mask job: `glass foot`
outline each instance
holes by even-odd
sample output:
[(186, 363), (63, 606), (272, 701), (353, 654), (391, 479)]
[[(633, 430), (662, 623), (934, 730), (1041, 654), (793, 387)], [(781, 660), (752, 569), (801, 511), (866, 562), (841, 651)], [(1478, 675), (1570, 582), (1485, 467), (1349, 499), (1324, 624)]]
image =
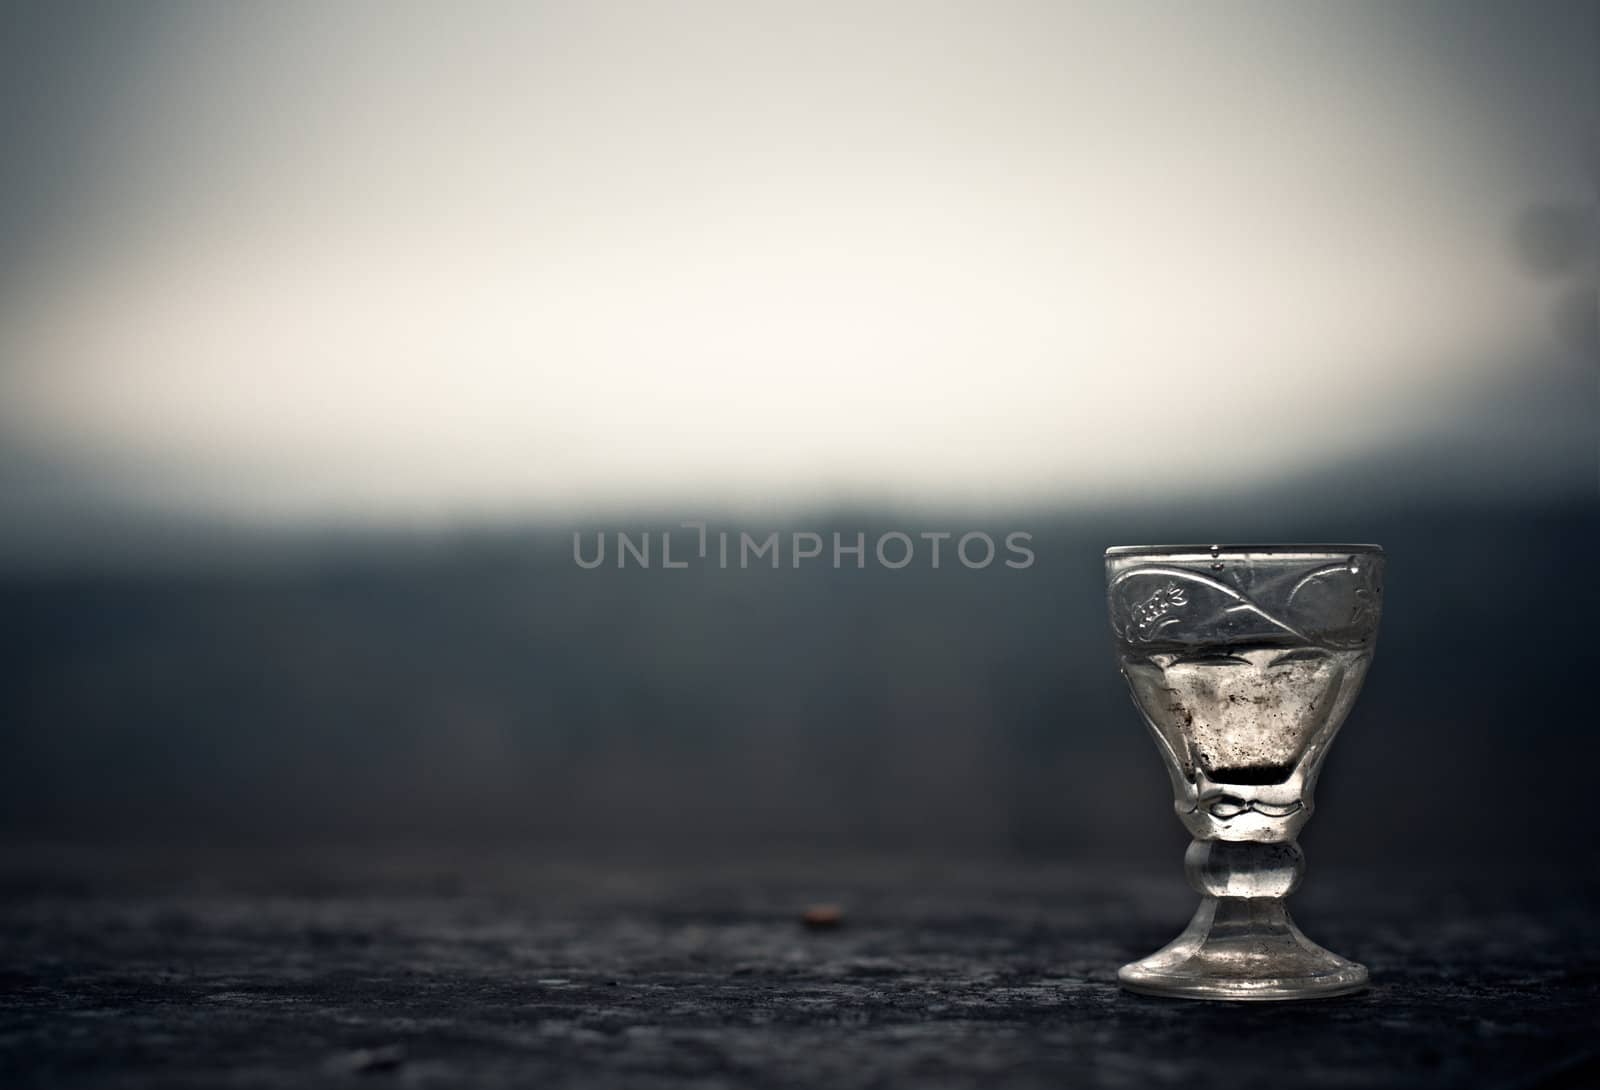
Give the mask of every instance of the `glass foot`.
[(1293, 923), (1281, 898), (1206, 897), (1185, 932), (1158, 953), (1121, 967), (1117, 976), (1124, 987), (1143, 994), (1213, 1000), (1286, 1000), (1328, 997), (1359, 991), (1369, 984), (1366, 967), (1333, 954), (1307, 939)]

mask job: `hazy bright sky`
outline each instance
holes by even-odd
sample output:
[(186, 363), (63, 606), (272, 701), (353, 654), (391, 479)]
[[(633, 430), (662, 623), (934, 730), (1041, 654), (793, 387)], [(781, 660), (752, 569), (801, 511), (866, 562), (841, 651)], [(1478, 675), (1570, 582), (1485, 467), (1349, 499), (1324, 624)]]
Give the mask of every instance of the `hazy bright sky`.
[(1508, 255), (1509, 226), (1528, 203), (1592, 200), (1583, 124), (1594, 95), (1567, 10), (1376, 4), (604, 4), (205, 5), (20, 17), (40, 24), (12, 39), (7, 175), (9, 255), (0, 256), (0, 426), (12, 447), (74, 464), (154, 503), (252, 518), (420, 518), (700, 500), (803, 502), (838, 495), (906, 500), (1069, 499), (1227, 473), (1242, 480), (1370, 449), (1453, 412), (1553, 346), (1549, 285), (1524, 275)]

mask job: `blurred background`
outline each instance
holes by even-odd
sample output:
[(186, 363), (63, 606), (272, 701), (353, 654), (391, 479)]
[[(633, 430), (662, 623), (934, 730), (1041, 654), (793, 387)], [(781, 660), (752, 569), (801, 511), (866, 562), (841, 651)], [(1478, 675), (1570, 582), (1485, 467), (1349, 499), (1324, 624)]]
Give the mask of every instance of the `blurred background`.
[[(1587, 689), (1596, 612), (1600, 415), (1596, 324), (1597, 14), (1590, 4), (750, 4), (730, 3), (11, 5), (0, 41), (0, 843), (165, 851), (354, 845), (452, 853), (492, 846), (542, 858), (874, 855), (1156, 861), (1170, 871), (1183, 842), (1159, 759), (1121, 686), (1107, 639), (1101, 553), (1111, 543), (1374, 540), (1391, 556), (1376, 668), (1328, 764), (1308, 842), (1313, 864), (1414, 865), (1504, 853), (1590, 867), (1597, 717)], [(572, 536), (676, 530), (696, 518), (733, 533), (1030, 532), (1032, 566), (864, 568), (579, 567)]]

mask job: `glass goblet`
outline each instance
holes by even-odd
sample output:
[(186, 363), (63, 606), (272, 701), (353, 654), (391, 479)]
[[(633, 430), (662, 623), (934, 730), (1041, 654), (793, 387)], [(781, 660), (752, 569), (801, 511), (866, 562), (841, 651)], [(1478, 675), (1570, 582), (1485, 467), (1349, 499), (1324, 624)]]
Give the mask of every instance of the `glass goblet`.
[(1366, 986), (1366, 967), (1329, 952), (1303, 936), (1289, 915), (1284, 899), (1300, 884), (1305, 859), (1295, 840), (1312, 813), (1314, 785), (1329, 746), (1357, 696), (1371, 661), (1381, 608), (1383, 552), (1372, 545), (1111, 547), (1106, 554), (1108, 605), (1121, 671), (1168, 767), (1178, 816), (1193, 837), (1184, 861), (1188, 880), (1203, 900), (1186, 930), (1166, 948), (1119, 969), (1119, 981), (1134, 992), (1195, 998), (1241, 1000), (1295, 999), (1343, 994)]

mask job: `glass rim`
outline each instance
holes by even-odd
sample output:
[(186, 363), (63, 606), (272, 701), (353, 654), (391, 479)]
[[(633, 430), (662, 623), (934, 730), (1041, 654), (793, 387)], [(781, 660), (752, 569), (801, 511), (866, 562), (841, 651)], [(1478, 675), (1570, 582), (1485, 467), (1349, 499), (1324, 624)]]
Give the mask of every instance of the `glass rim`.
[(1113, 546), (1106, 549), (1105, 555), (1108, 559), (1133, 556), (1226, 555), (1294, 555), (1341, 556), (1353, 554), (1384, 555), (1382, 547), (1374, 544), (1283, 543), (1265, 544), (1190, 544), (1168, 545), (1131, 545)]

